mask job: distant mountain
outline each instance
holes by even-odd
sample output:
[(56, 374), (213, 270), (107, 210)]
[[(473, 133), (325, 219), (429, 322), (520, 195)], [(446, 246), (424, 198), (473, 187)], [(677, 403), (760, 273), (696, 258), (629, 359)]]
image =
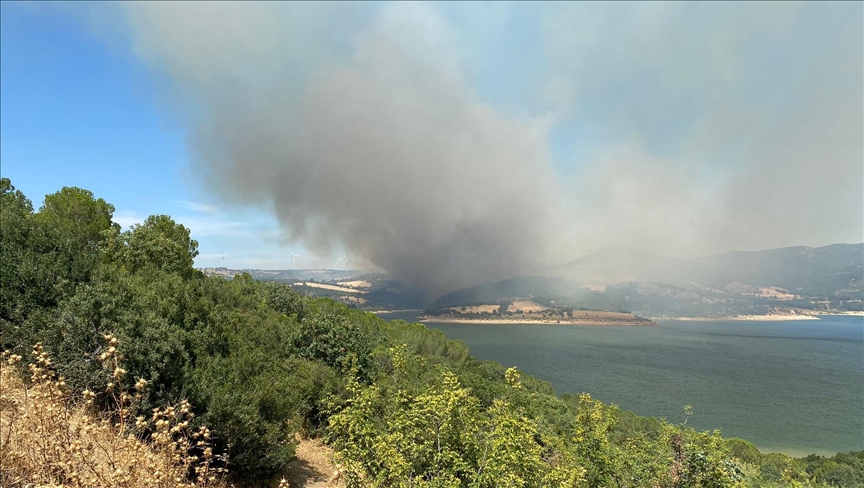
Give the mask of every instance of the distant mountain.
[(818, 248), (801, 246), (752, 252), (731, 252), (702, 258), (680, 259), (658, 256), (623, 247), (609, 248), (549, 269), (546, 277), (525, 277), (484, 284), (451, 292), (441, 297), (430, 306), (430, 310), (450, 307), (499, 303), (503, 300), (530, 297), (539, 303), (585, 309), (622, 310), (652, 316), (676, 315), (715, 316), (842, 310), (861, 310), (864, 296), (864, 244), (836, 244)]
[(805, 296), (861, 298), (864, 275), (864, 244), (836, 244), (817, 248), (801, 246), (753, 252), (731, 252), (709, 257), (690, 260), (687, 267), (688, 280), (720, 288), (734, 282), (763, 286), (778, 286)]
[(829, 296), (846, 289), (853, 294), (861, 291), (864, 278), (864, 244), (837, 244), (828, 246), (816, 248), (802, 246), (750, 252), (730, 252), (712, 256), (692, 259), (677, 259), (657, 256), (626, 248), (611, 248), (586, 256), (553, 269), (551, 275), (566, 278), (578, 284), (611, 284), (629, 282), (652, 282), (682, 285), (697, 283), (722, 290), (731, 283), (742, 283), (757, 286), (775, 286), (805, 294)]
[(249, 272), (255, 279), (288, 283), (305, 295), (330, 297), (355, 307), (368, 310), (425, 309), (431, 313), (452, 307), (500, 304), (523, 297), (546, 307), (631, 312), (646, 316), (718, 316), (802, 312), (864, 310), (864, 244), (837, 244), (817, 248), (802, 246), (751, 252), (730, 252), (701, 258), (679, 259), (654, 255), (624, 247), (609, 248), (561, 265), (546, 268), (541, 276), (518, 277), (451, 291), (428, 305), (423, 293), (382, 273), (356, 270), (232, 270), (221, 268), (206, 268), (204, 272), (230, 277), (239, 272)]
[(237, 270), (224, 268), (202, 268), (205, 274), (223, 276), (229, 279), (240, 273), (246, 273), (258, 280), (285, 283), (304, 295), (331, 298), (355, 308), (374, 311), (381, 310), (393, 310), (422, 309), (427, 303), (422, 292), (390, 278), (388, 274), (366, 270), (301, 269), (293, 270), (274, 270), (252, 269)]
[(676, 275), (678, 270), (682, 267), (682, 260), (654, 255), (626, 247), (612, 247), (585, 256), (557, 267), (552, 268), (550, 273), (554, 276), (564, 277), (579, 284), (602, 284), (638, 281), (679, 281)]
[(523, 298), (528, 298), (547, 305), (556, 301), (559, 305), (578, 304), (577, 308), (617, 311), (622, 309), (622, 302), (610, 302), (602, 293), (598, 293), (586, 288), (577, 287), (571, 282), (560, 278), (540, 277), (519, 277), (501, 281), (486, 283), (453, 291), (439, 298), (428, 307), (429, 311), (440, 308), (499, 303), (504, 300)]

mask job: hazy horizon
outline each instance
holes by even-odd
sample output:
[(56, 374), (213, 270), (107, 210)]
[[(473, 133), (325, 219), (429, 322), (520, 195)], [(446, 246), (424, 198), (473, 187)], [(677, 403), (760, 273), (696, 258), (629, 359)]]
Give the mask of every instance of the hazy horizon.
[[(219, 255), (228, 251), (237, 264), (290, 263), (289, 251), (298, 250), (308, 265), (326, 265), (345, 252), (356, 265), (375, 266), (431, 293), (523, 274), (539, 264), (559, 264), (616, 245), (664, 256), (688, 257), (806, 245), (812, 247), (864, 240), (864, 50), (861, 3), (677, 4), (459, 4), (435, 3), (333, 4), (119, 3), (107, 5), (41, 6), (4, 5), (3, 99), (20, 100), (2, 109), (3, 170), (38, 205), (45, 182), (33, 182), (53, 167), (69, 165), (69, 183), (98, 191), (109, 184), (128, 186), (117, 198), (118, 218), (128, 225), (151, 213), (172, 213), (202, 242), (198, 266), (219, 266)], [(92, 104), (62, 111), (136, 128), (128, 138), (159, 132), (149, 158), (129, 148), (78, 144), (51, 155), (33, 149), (57, 115), (45, 93), (63, 93), (67, 87), (50, 83), (75, 59), (83, 59), (82, 93), (90, 93), (105, 76), (131, 84), (119, 103)], [(88, 49), (27, 58), (27, 41), (41, 30), (84, 44)], [(102, 172), (77, 172), (92, 160)], [(158, 182), (141, 175), (152, 171), (160, 174)], [(96, 127), (80, 141), (99, 137)]]

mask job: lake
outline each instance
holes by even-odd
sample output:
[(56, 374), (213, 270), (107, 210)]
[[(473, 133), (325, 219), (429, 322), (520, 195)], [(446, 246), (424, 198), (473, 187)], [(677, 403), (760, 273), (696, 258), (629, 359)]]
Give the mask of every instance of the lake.
[[(494, 360), (550, 382), (559, 393), (590, 392), (594, 397), (642, 415), (665, 417), (674, 423), (684, 420), (683, 405), (693, 405), (693, 415), (687, 424), (702, 429), (721, 429), (724, 436), (746, 438), (764, 452), (780, 451), (795, 456), (817, 453), (829, 455), (839, 452), (864, 449), (864, 317), (822, 316), (822, 320), (761, 322), (725, 321), (660, 321), (657, 327), (606, 327), (517, 324), (500, 325), (426, 323), (427, 327), (442, 330), (449, 338), (464, 341), (476, 358)], [(382, 318), (413, 321), (416, 315), (410, 314), (381, 314)]]

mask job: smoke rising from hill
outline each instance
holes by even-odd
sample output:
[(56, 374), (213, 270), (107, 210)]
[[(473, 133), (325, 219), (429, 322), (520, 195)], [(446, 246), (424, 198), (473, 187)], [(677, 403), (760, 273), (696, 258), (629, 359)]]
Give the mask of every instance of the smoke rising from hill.
[[(269, 206), (293, 238), (318, 251), (341, 244), (398, 277), (436, 294), (456, 286), (525, 273), (544, 252), (554, 222), (552, 208), (558, 184), (549, 162), (542, 121), (507, 119), (479, 101), (465, 85), (447, 25), (423, 5), (390, 5), (356, 40), (353, 54), (344, 61), (311, 67), (308, 84), (293, 84), (296, 43), (287, 45), (272, 20), (281, 14), (267, 5), (220, 5), (162, 9), (140, 4), (130, 17), (143, 33), (138, 48), (145, 57), (156, 60), (201, 103), (191, 142), (200, 172), (226, 199)], [(208, 28), (185, 30), (203, 23)]]
[[(135, 51), (165, 78), (169, 104), (187, 124), (195, 172), (227, 202), (258, 205), (276, 214), (288, 239), (321, 253), (341, 246), (432, 294), (471, 284), (534, 272), (538, 264), (564, 261), (609, 245), (624, 245), (673, 256), (689, 256), (733, 250), (860, 241), (864, 226), (864, 174), (861, 25), (859, 4), (831, 8), (814, 5), (544, 5), (531, 12), (542, 35), (536, 53), (505, 64), (500, 81), (528, 108), (507, 113), (483, 97), (472, 65), (482, 60), (483, 35), (509, 39), (508, 25), (531, 17), (508, 6), (458, 5), (448, 18), (435, 6), (414, 3), (385, 5), (236, 3), (190, 4), (120, 4)], [(571, 153), (551, 143), (557, 126), (579, 125)], [(506, 85), (510, 71), (520, 81)]]

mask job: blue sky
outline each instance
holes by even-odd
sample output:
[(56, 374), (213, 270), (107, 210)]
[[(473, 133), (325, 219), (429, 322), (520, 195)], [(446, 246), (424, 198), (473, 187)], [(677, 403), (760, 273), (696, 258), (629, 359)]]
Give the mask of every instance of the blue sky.
[(288, 267), (286, 248), (278, 244), (278, 225), (268, 213), (252, 208), (223, 208), (211, 201), (189, 170), (184, 128), (161, 109), (155, 77), (135, 56), (109, 45), (89, 31), (80, 19), (66, 12), (13, 2), (0, 3), (1, 40), (0, 45), (0, 70), (2, 133), (0, 151), (3, 173), (38, 206), (44, 196), (66, 186), (84, 187), (115, 206), (115, 220), (124, 225), (142, 221), (149, 214), (167, 214), (190, 227), (199, 243), (198, 266), (213, 266), (222, 262), (216, 255), (227, 252), (226, 265), (243, 258), (242, 266)]
[[(527, 252), (526, 261), (561, 262), (610, 245), (628, 245), (663, 254), (683, 256), (725, 251), (862, 240), (862, 7), (860, 3), (737, 4), (502, 4), (478, 3), (384, 4), (189, 4), (37, 5), (3, 1), (0, 5), (0, 156), (2, 172), (38, 206), (44, 195), (65, 186), (83, 186), (116, 206), (116, 220), (126, 225), (162, 212), (189, 226), (200, 244), (199, 266), (217, 266), (224, 251), (229, 267), (279, 268), (288, 265), (291, 250), (303, 255), (298, 266), (331, 266), (346, 251), (357, 266), (379, 266), (407, 274), (422, 255), (477, 257), (459, 246), (492, 246), (506, 263)], [(537, 239), (502, 239), (497, 232), (516, 216), (543, 215), (520, 223)], [(369, 195), (391, 195), (393, 204), (369, 203)], [(491, 237), (467, 239), (466, 227)], [(484, 181), (485, 185), (462, 185), (468, 175)], [(440, 149), (458, 146), (463, 138), (471, 142), (460, 152)], [(411, 241), (414, 251), (399, 248), (394, 242)], [(427, 192), (430, 177), (439, 192)], [(352, 174), (347, 184), (333, 179)]]

